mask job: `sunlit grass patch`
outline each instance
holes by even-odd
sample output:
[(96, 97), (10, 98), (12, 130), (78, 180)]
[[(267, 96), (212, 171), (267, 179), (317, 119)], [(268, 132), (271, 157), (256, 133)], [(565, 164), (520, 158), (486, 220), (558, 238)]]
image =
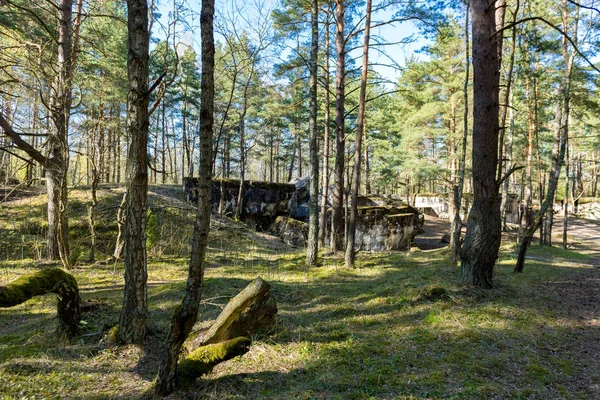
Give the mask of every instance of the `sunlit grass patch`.
[[(581, 368), (566, 347), (578, 324), (559, 314), (542, 285), (577, 278), (590, 267), (588, 254), (533, 246), (523, 274), (514, 274), (515, 246), (503, 248), (494, 274), (495, 289), (484, 291), (466, 287), (458, 280), (460, 267), (451, 266), (448, 250), (373, 253), (359, 252), (355, 269), (345, 269), (342, 254), (321, 253), (319, 267), (305, 269), (304, 253), (226, 219), (218, 219), (211, 231), (199, 321), (213, 320), (230, 298), (259, 275), (270, 283), (279, 309), (276, 326), (252, 336), (254, 342), (248, 354), (220, 365), (191, 388), (172, 397), (223, 399), (270, 398), (382, 399), (439, 398), (553, 398), (586, 397), (567, 392), (568, 382), (578, 378)], [(85, 219), (88, 198), (85, 190), (72, 192), (74, 245), (83, 249), (79, 262), (72, 271), (79, 284), (83, 301), (91, 305), (84, 313), (81, 334), (65, 347), (55, 339), (56, 298), (52, 295), (36, 298), (14, 308), (0, 310), (0, 396), (32, 398), (140, 397), (153, 379), (174, 308), (182, 300), (187, 276), (189, 245), (194, 212), (173, 200), (165, 201), (163, 191), (151, 196), (151, 208), (160, 222), (148, 263), (149, 335), (144, 346), (113, 346), (102, 340), (107, 331), (117, 323), (123, 299), (123, 262), (86, 262), (88, 241)], [(98, 218), (102, 240), (102, 258), (111, 252), (116, 234), (115, 214), (123, 191), (111, 187), (101, 189)], [(0, 250), (0, 286), (44, 266), (34, 257), (21, 259), (20, 254)], [(21, 218), (30, 207), (32, 220), (43, 217), (43, 204), (35, 198), (0, 208), (0, 227), (13, 227), (5, 218)], [(5, 241), (13, 247), (19, 243), (16, 236)]]

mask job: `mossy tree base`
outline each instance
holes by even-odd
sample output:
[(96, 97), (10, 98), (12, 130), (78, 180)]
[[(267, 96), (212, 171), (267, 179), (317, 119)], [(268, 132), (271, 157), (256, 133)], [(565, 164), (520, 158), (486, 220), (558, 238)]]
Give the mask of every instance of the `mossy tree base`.
[(35, 273), (23, 276), (9, 284), (0, 288), (0, 308), (6, 308), (15, 306), (24, 302), (36, 296), (43, 295), (49, 293), (55, 293), (58, 297), (58, 317), (59, 321), (58, 332), (65, 335), (70, 336), (76, 333), (79, 322), (81, 318), (80, 299), (77, 282), (73, 276), (59, 268), (47, 268)]

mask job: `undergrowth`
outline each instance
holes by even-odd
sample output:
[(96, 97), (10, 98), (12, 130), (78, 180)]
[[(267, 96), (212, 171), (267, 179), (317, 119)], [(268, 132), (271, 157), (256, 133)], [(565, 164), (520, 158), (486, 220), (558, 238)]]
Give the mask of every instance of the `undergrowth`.
[[(304, 271), (304, 252), (288, 247), (269, 236), (251, 231), (239, 224), (218, 217), (212, 224), (200, 322), (214, 319), (226, 302), (258, 275), (271, 283), (279, 310), (275, 328), (255, 336), (248, 354), (220, 365), (193, 386), (173, 395), (172, 398), (246, 399), (253, 398), (395, 399), (400, 398), (586, 398), (586, 393), (570, 393), (568, 384), (581, 373), (575, 357), (564, 349), (578, 323), (557, 315), (540, 283), (574, 279), (587, 268), (589, 257), (575, 252), (532, 248), (535, 258), (528, 261), (524, 274), (512, 274), (515, 257), (513, 245), (503, 248), (495, 273), (496, 288), (486, 291), (467, 288), (458, 283), (458, 268), (451, 265), (446, 250), (358, 254), (357, 269), (345, 270), (342, 256), (321, 253), (321, 266)], [(0, 398), (141, 398), (155, 377), (162, 344), (166, 338), (170, 315), (183, 296), (187, 271), (187, 254), (194, 210), (173, 198), (172, 193), (150, 194), (153, 236), (149, 243), (149, 335), (143, 346), (112, 346), (103, 339), (109, 329), (116, 324), (122, 302), (123, 266), (121, 262), (87, 262), (89, 242), (86, 233), (86, 192), (73, 190), (71, 204), (82, 203), (71, 210), (72, 246), (81, 248), (81, 257), (71, 272), (78, 281), (83, 301), (90, 305), (80, 324), (81, 332), (69, 345), (62, 345), (53, 334), (56, 326), (56, 299), (50, 295), (35, 298), (13, 308), (0, 310)], [(44, 222), (43, 195), (5, 203), (0, 210), (0, 286), (24, 274), (43, 268), (36, 245), (43, 249)], [(116, 238), (115, 214), (122, 192), (116, 187), (102, 188), (98, 210), (101, 258), (107, 259)]]

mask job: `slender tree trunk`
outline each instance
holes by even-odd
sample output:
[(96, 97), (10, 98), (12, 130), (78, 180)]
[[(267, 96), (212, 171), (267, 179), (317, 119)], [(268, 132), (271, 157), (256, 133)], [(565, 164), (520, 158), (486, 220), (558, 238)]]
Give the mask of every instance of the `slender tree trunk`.
[(93, 129), (92, 134), (90, 150), (91, 160), (91, 201), (88, 207), (88, 218), (91, 242), (90, 249), (89, 262), (95, 262), (96, 241), (97, 237), (95, 227), (95, 211), (97, 204), (97, 190), (102, 170), (97, 169), (100, 164), (100, 155), (104, 150), (103, 137), (101, 134), (103, 127), (103, 118), (104, 120), (103, 105), (101, 101), (100, 105), (98, 118), (95, 129)]
[(54, 128), (48, 139), (48, 152), (46, 169), (47, 175), (48, 209), (47, 254), (49, 259), (60, 259), (65, 267), (69, 268), (68, 220), (66, 215), (67, 209), (67, 181), (68, 159), (68, 133), (72, 99), (72, 81), (74, 69), (73, 46), (72, 0), (61, 0), (59, 5), (58, 56), (57, 75), (52, 86), (52, 91), (49, 109), (50, 115)]
[(298, 143), (297, 147), (298, 149), (298, 177), (303, 177), (303, 172), (302, 167), (303, 163), (302, 154), (302, 141), (301, 136), (298, 130), (297, 129), (295, 130), (299, 133), (296, 136)]
[[(506, 165), (506, 169), (509, 170), (513, 167), (512, 161), (513, 155), (513, 148), (515, 125), (515, 119), (513, 107), (513, 92), (512, 89), (508, 101), (508, 106), (510, 107), (509, 114), (509, 133), (506, 145), (506, 156), (507, 160)], [(501, 220), (503, 225), (503, 231), (507, 231), (506, 220), (506, 215), (507, 203), (509, 199), (509, 189), (514, 192), (514, 187), (510, 183), (515, 177), (512, 175), (503, 181), (503, 194), (501, 208), (502, 216)]]
[(269, 182), (274, 182), (274, 135), (271, 127), (269, 139)]
[(318, 51), (318, 0), (311, 0), (311, 49), (310, 58), (309, 99), (310, 103), (309, 107), (310, 111), (309, 122), (309, 136), (310, 168), (309, 177), (310, 181), (309, 218), (309, 227), (306, 258), (306, 268), (314, 267), (317, 263), (318, 250), (319, 218), (318, 212), (319, 186), (319, 166), (317, 136), (317, 116), (318, 112), (317, 95), (317, 73)]
[(344, 19), (345, 13), (343, 0), (336, 0), (336, 43), (337, 55), (336, 78), (336, 150), (334, 170), (334, 183), (332, 209), (331, 234), (331, 242), (330, 246), (333, 251), (339, 251), (343, 248), (345, 227), (344, 218), (344, 183), (345, 161), (345, 59), (346, 54), (344, 28)]
[(368, 76), (368, 60), (370, 33), (370, 27), (372, 0), (367, 0), (364, 37), (363, 54), (359, 100), (359, 104), (355, 148), (355, 156), (352, 181), (350, 212), (348, 222), (345, 257), (345, 264), (347, 268), (354, 268), (355, 264), (355, 250), (356, 228), (358, 213), (358, 199), (360, 183), (361, 162), (362, 152), (362, 137), (363, 137), (366, 96), (366, 91)]
[[(527, 229), (519, 245), (519, 250), (517, 262), (514, 271), (519, 272), (523, 272), (526, 253), (536, 231), (543, 219), (544, 214), (548, 220), (550, 207), (553, 202), (560, 175), (560, 171), (565, 158), (566, 144), (568, 136), (570, 105), (570, 91), (571, 75), (574, 58), (576, 54), (574, 50), (569, 54), (567, 38), (563, 36), (562, 43), (562, 50), (564, 65), (564, 73), (558, 93), (562, 94), (562, 103), (557, 106), (556, 120), (552, 158), (552, 163), (547, 193), (538, 213), (535, 216), (532, 223)], [(563, 31), (567, 36), (567, 21), (568, 17), (567, 6), (567, 0), (563, 0), (562, 21), (563, 19)], [(550, 224), (545, 227), (546, 235), (551, 235), (551, 226), (552, 222), (550, 218)], [(577, 37), (577, 19), (576, 19), (574, 32), (572, 37)]]
[(214, 116), (214, 45), (213, 30), (214, 0), (202, 0), (201, 23), (202, 47), (202, 66), (200, 120), (200, 149), (201, 155), (199, 173), (199, 198), (188, 273), (188, 277), (185, 295), (181, 305), (177, 307), (171, 321), (171, 328), (159, 367), (158, 374), (154, 388), (156, 393), (164, 396), (175, 390), (177, 382), (177, 361), (180, 354), (181, 347), (195, 324), (198, 314), (205, 264), (205, 256), (210, 225), (211, 200), (212, 186), (211, 179), (212, 143)]
[(473, 183), (474, 201), (468, 218), (465, 242), (461, 253), (462, 265), (462, 279), (476, 286), (487, 288), (492, 287), (493, 269), (497, 257), (500, 244), (500, 211), (498, 195), (498, 185), (495, 178), (498, 161), (499, 107), (499, 73), (500, 61), (498, 51), (498, 43), (501, 39), (501, 35), (496, 34), (495, 1), (485, 0), (472, 0), (472, 32), (474, 84), (473, 147)]
[(455, 207), (451, 227), (451, 237), (450, 246), (452, 254), (452, 260), (453, 264), (457, 264), (460, 247), (460, 239), (462, 227), (462, 220), (460, 214), (462, 203), (462, 196), (464, 187), (466, 164), (467, 145), (469, 116), (469, 100), (468, 91), (470, 76), (469, 28), (470, 1), (467, 1), (465, 15), (465, 76), (463, 86), (463, 101), (464, 105), (463, 118), (463, 133), (461, 143), (460, 161), (458, 167), (458, 182), (453, 188), (453, 194)]
[[(517, 2), (517, 7), (513, 12), (511, 43), (511, 47), (506, 84), (504, 100), (501, 110), (501, 127), (502, 133), (500, 145), (505, 147), (506, 157), (505, 171), (511, 171), (513, 166), (512, 153), (513, 152), (514, 124), (512, 105), (513, 91), (512, 86), (516, 49), (517, 36), (516, 32), (517, 28), (516, 22), (519, 10)], [(501, 222), (503, 231), (507, 231), (506, 218), (506, 209), (509, 195), (508, 191), (509, 187), (508, 183), (509, 179), (508, 176), (503, 182), (501, 194)], [(508, 141), (505, 146), (504, 138), (507, 128), (507, 114), (510, 113), (511, 117), (509, 124), (509, 136)], [(503, 160), (501, 160), (499, 166), (502, 167)], [(499, 173), (498, 179), (501, 178)]]
[(119, 103), (118, 107), (117, 124), (116, 136), (117, 134), (117, 141), (119, 144), (116, 149), (116, 175), (115, 182), (120, 183), (121, 181), (121, 140), (120, 136), (121, 128), (121, 107)]
[(248, 90), (251, 83), (255, 67), (256, 59), (253, 59), (250, 71), (244, 87), (242, 101), (242, 108), (239, 121), (240, 133), (240, 182), (236, 207), (235, 217), (239, 220), (243, 209), (244, 187), (246, 160), (245, 127), (245, 118), (248, 107)]
[(371, 186), (370, 177), (370, 156), (367, 131), (365, 129), (365, 134), (363, 139), (364, 141), (364, 146), (365, 150), (364, 154), (365, 164), (365, 195), (366, 195), (370, 194), (372, 190)]
[(161, 183), (165, 185), (167, 176), (166, 171), (166, 152), (168, 147), (168, 143), (166, 143), (166, 115), (165, 117), (166, 111), (166, 105), (164, 100), (162, 101), (161, 124), (162, 128), (161, 133), (161, 149), (162, 147), (161, 156)]
[(322, 249), (325, 245), (327, 228), (327, 211), (329, 191), (329, 168), (330, 146), (330, 78), (329, 63), (330, 59), (329, 55), (330, 49), (329, 1), (327, 4), (328, 10), (325, 25), (325, 38), (324, 71), (325, 101), (324, 122), (323, 155), (323, 159), (321, 205), (321, 209), (319, 225), (319, 245)]
[(287, 182), (289, 182), (292, 180), (294, 167), (295, 162), (296, 148), (297, 141), (295, 136), (298, 134), (294, 130), (292, 133), (294, 136), (294, 140), (292, 144), (292, 150), (291, 155), (292, 155), (288, 172)]
[(528, 124), (527, 149), (525, 174), (524, 197), (524, 214), (521, 223), (522, 228), (525, 229), (531, 223), (532, 213), (532, 198), (533, 190), (532, 171), (533, 149), (533, 143), (537, 128), (533, 110), (533, 104), (531, 84), (530, 78), (527, 74), (525, 78), (526, 82), (527, 117)]
[(565, 174), (565, 186), (563, 206), (563, 224), (562, 245), (564, 249), (567, 249), (568, 242), (567, 238), (568, 224), (568, 207), (569, 189), (570, 191), (569, 184), (569, 169), (570, 153), (569, 148), (567, 143), (566, 153)]
[(146, 0), (127, 0), (128, 18), (128, 78), (129, 82), (127, 124), (127, 129), (130, 142), (127, 159), (126, 225), (124, 255), (125, 279), (124, 300), (119, 322), (118, 339), (125, 343), (142, 343), (146, 333), (146, 321), (148, 312), (147, 293), (146, 224), (148, 176), (148, 165), (147, 148), (149, 129), (148, 107), (149, 103), (148, 82), (149, 54), (148, 7)]

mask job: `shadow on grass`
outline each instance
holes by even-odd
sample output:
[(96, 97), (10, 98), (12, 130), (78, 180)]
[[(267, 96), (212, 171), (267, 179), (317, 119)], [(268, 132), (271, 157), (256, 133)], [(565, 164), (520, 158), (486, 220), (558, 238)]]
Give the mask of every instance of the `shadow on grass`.
[[(183, 395), (195, 393), (214, 398), (392, 398), (411, 396), (416, 398), (449, 397), (483, 398), (495, 396), (561, 398), (564, 390), (580, 371), (573, 360), (574, 353), (564, 345), (581, 328), (576, 320), (567, 320), (564, 326), (557, 325), (543, 293), (524, 291), (541, 271), (541, 266), (531, 265), (529, 275), (514, 276), (506, 267), (499, 267), (498, 288), (491, 291), (465, 289), (455, 283), (457, 268), (449, 267), (441, 252), (418, 256), (392, 255), (376, 260), (361, 260), (376, 266), (331, 274), (331, 266), (314, 268), (306, 284), (298, 270), (300, 255), (293, 255), (282, 261), (254, 255), (255, 267), (249, 270), (243, 266), (229, 267), (206, 278), (203, 299), (216, 299), (202, 304), (200, 320), (215, 319), (225, 302), (246, 286), (252, 279), (236, 277), (252, 273), (277, 276), (294, 275), (296, 280), (272, 280), (272, 291), (280, 309), (277, 325), (271, 333), (254, 336), (256, 352), (222, 366)], [(30, 314), (32, 308), (3, 312), (0, 316), (8, 331), (0, 333), (0, 355), (10, 375), (40, 376), (48, 374), (47, 365), (61, 366), (60, 361), (72, 361), (64, 373), (73, 374), (76, 381), (85, 375), (99, 376), (131, 372), (147, 386), (154, 378), (173, 309), (183, 298), (185, 281), (149, 285), (149, 337), (137, 353), (127, 346), (111, 348), (98, 343), (98, 337), (81, 335), (73, 340), (71, 351), (62, 351), (50, 334), (38, 332), (55, 314), (54, 303), (45, 300), (41, 314)], [(99, 299), (101, 305), (83, 316), (89, 333), (101, 331), (117, 321), (122, 299), (121, 285), (87, 284), (83, 291), (84, 299)], [(419, 292), (428, 285), (438, 285), (448, 290), (449, 298), (436, 301), (419, 300)], [(554, 267), (544, 275), (553, 282), (574, 274), (571, 268)], [(32, 328), (31, 334), (16, 328), (17, 324)], [(589, 335), (599, 335), (597, 329), (588, 328)], [(115, 389), (109, 397), (118, 398), (120, 393)], [(278, 275), (271, 272), (279, 267)]]

